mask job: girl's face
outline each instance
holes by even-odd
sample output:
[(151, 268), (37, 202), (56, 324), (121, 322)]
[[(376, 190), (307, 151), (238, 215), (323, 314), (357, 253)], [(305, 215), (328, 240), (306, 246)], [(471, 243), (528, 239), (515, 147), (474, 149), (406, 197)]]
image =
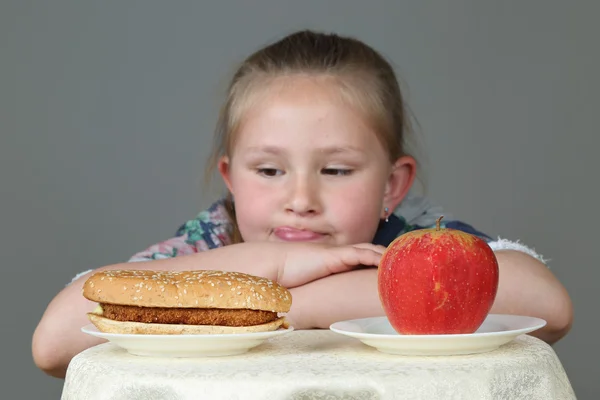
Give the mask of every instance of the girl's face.
[(219, 169), (234, 198), (238, 225), (244, 241), (310, 241), (338, 245), (371, 242), (386, 206), (392, 211), (408, 191), (414, 177), (414, 159), (404, 156), (394, 165), (374, 132), (359, 113), (336, 97), (335, 86), (306, 78), (288, 78), (285, 85), (273, 84), (262, 98), (254, 103), (244, 116), (231, 155), (220, 160)]

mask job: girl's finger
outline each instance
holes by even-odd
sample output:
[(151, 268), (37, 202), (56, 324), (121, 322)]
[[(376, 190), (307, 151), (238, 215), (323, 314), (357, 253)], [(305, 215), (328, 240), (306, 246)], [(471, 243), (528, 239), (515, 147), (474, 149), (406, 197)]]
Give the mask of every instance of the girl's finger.
[(357, 266), (361, 265), (368, 266), (378, 266), (381, 258), (381, 253), (377, 249), (371, 248), (367, 246), (363, 247), (359, 246), (349, 246), (351, 247), (340, 248), (340, 258), (342, 262), (346, 265), (351, 266)]
[(386, 249), (387, 248), (381, 245), (376, 245), (369, 243), (359, 243), (361, 244), (356, 244), (352, 246), (356, 248), (368, 249), (372, 250), (380, 254), (384, 253)]

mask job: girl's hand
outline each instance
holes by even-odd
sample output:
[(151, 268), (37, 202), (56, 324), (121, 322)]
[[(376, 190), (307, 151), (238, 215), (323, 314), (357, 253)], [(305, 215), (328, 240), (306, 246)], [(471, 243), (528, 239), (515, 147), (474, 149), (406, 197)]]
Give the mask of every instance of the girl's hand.
[[(297, 287), (330, 275), (351, 270), (361, 266), (378, 266), (381, 256), (385, 250), (384, 246), (379, 246), (368, 243), (340, 246), (310, 243), (252, 242), (245, 242), (202, 252), (165, 259), (139, 262), (135, 262), (135, 269), (168, 270), (185, 270), (206, 269), (242, 272), (275, 280), (282, 285), (288, 288)], [(105, 267), (105, 269), (114, 269), (131, 268), (131, 264)]]
[(293, 288), (330, 275), (351, 270), (360, 266), (377, 266), (386, 247), (367, 243), (342, 246), (336, 246), (306, 243), (299, 244), (293, 243), (278, 244), (283, 252), (283, 260), (278, 269), (277, 281), (282, 285), (288, 288)]

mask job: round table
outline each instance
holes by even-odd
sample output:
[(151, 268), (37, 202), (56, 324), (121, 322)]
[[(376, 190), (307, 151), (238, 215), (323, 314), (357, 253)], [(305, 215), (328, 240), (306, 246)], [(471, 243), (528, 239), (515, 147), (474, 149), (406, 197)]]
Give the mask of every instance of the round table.
[(438, 357), (410, 357), (384, 354), (358, 341), (327, 330), (293, 331), (272, 339), (242, 355), (225, 357), (168, 359), (135, 356), (111, 343), (105, 343), (86, 350), (74, 357), (68, 369), (61, 399), (109, 399), (113, 400), (158, 399), (256, 399), (267, 400), (290, 399), (404, 399), (461, 399), (526, 399), (530, 400), (575, 399), (575, 395), (562, 365), (552, 348), (544, 342), (531, 336), (523, 335), (494, 351), (482, 354)]

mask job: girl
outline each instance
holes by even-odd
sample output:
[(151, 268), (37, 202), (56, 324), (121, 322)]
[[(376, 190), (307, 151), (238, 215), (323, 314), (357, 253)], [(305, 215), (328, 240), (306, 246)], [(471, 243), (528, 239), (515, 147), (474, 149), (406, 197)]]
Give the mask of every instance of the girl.
[[(339, 320), (384, 315), (378, 296), (376, 267), (385, 248), (395, 237), (408, 231), (432, 226), (442, 211), (429, 205), (426, 200), (407, 196), (416, 175), (416, 161), (405, 150), (408, 122), (401, 93), (393, 69), (377, 52), (360, 41), (339, 36), (303, 31), (291, 35), (257, 52), (244, 61), (234, 76), (217, 126), (215, 147), (208, 173), (217, 167), (230, 193), (180, 228), (174, 237), (132, 257), (136, 264), (116, 264), (97, 269), (145, 269), (168, 270), (211, 269), (239, 271), (270, 278), (289, 288), (293, 296), (293, 305), (288, 317), (296, 329), (325, 328)], [(496, 252), (501, 271), (498, 293), (492, 312), (538, 316), (549, 323), (534, 334), (551, 344), (569, 332), (572, 316), (569, 295), (534, 251), (520, 244), (491, 238), (458, 221), (448, 221), (445, 226), (463, 230), (483, 237)], [(86, 314), (96, 306), (81, 296), (82, 284), (94, 270), (79, 275), (51, 301), (33, 336), (33, 356), (38, 367), (54, 376), (63, 377), (73, 355), (101, 341), (79, 332), (88, 322)]]

